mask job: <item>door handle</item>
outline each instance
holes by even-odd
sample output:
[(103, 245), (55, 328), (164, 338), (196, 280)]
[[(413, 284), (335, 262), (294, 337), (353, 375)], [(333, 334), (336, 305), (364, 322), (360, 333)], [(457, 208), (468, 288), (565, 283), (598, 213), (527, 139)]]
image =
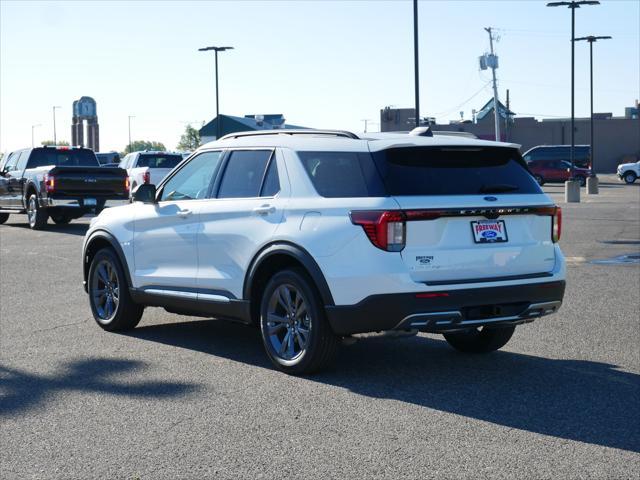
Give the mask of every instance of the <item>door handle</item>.
[(185, 210), (178, 210), (177, 215), (178, 216), (182, 218), (186, 218), (192, 214), (192, 211), (188, 209), (183, 209)]
[(258, 215), (267, 215), (275, 212), (276, 208), (267, 204), (255, 208), (254, 207), (253, 212)]

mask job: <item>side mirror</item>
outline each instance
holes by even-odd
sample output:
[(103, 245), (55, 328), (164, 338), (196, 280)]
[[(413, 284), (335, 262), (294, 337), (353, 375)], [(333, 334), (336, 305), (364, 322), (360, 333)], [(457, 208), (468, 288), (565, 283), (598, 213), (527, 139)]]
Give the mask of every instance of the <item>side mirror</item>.
[(136, 190), (133, 195), (134, 202), (151, 203), (156, 203), (156, 186), (153, 184), (141, 184)]

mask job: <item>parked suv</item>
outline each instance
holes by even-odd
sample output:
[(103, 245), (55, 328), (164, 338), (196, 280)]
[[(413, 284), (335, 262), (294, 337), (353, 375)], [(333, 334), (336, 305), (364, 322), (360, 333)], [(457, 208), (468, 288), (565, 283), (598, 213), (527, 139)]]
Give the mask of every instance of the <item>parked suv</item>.
[(83, 245), (84, 282), (95, 321), (106, 331), (128, 330), (138, 324), (145, 306), (160, 306), (173, 313), (232, 319), (259, 326), (266, 351), (274, 365), (285, 372), (297, 374), (319, 370), (330, 361), (343, 336), (375, 331), (416, 331), (439, 333), (457, 350), (482, 354), (501, 348), (512, 336), (515, 326), (558, 311), (565, 290), (565, 261), (560, 249), (561, 211), (530, 176), (516, 145), (448, 136), (360, 138), (348, 132), (288, 130), (234, 134), (202, 146), (158, 185), (140, 185), (131, 205), (109, 209), (93, 220)]
[(621, 164), (617, 166), (617, 174), (619, 178), (625, 181), (625, 183), (630, 184), (634, 183), (637, 178), (640, 177), (640, 161), (637, 162)]

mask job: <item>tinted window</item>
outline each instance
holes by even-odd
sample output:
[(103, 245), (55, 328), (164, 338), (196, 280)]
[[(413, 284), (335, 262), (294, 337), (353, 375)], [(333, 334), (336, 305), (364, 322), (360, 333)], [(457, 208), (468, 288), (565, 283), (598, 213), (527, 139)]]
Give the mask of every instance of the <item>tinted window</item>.
[(428, 195), (470, 195), (490, 193), (541, 193), (540, 188), (528, 171), (517, 149), (494, 147), (465, 148), (457, 147), (413, 147), (409, 148), (394, 148), (374, 153), (373, 156), (388, 193), (395, 196)]
[(279, 192), (280, 188), (279, 180), (278, 176), (277, 163), (275, 158), (273, 158), (270, 163), (267, 172), (260, 196), (265, 197), (275, 196)]
[(178, 165), (183, 159), (182, 155), (174, 154), (140, 154), (137, 163), (136, 167), (163, 168), (167, 168), (171, 169)]
[(91, 150), (83, 149), (64, 149), (47, 148), (45, 149), (34, 149), (29, 159), (28, 168), (34, 168), (51, 165), (64, 167), (65, 166), (75, 167), (80, 166), (95, 167), (99, 165), (95, 155)]
[(245, 198), (258, 197), (263, 178), (267, 164), (272, 154), (272, 151), (236, 151), (232, 152), (228, 162), (223, 176), (218, 194), (218, 198)]
[(207, 196), (212, 179), (220, 163), (221, 152), (206, 152), (194, 157), (172, 177), (167, 182), (163, 187), (160, 201), (182, 200), (199, 199), (206, 198)]
[(305, 169), (309, 175), (316, 190), (321, 196), (330, 198), (343, 197), (353, 197), (384, 196), (384, 192), (381, 186), (379, 178), (372, 163), (370, 154), (351, 152), (299, 152), (299, 156)]

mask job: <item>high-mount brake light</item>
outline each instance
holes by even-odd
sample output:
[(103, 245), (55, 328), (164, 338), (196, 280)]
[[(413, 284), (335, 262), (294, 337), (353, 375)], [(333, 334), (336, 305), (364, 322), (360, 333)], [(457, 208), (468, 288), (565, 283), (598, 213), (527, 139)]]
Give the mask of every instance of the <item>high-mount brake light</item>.
[(142, 178), (143, 176), (143, 183), (147, 184), (150, 183), (150, 171), (148, 170), (144, 172)]
[(406, 241), (406, 233), (405, 216), (403, 212), (399, 211), (351, 211), (350, 216), (353, 224), (361, 226), (364, 230), (367, 236), (374, 246), (386, 251), (398, 252), (404, 249)]
[(70, 147), (66, 146), (57, 146), (56, 149), (59, 150), (70, 150)]
[(55, 192), (55, 176), (51, 174), (48, 173), (44, 175), (44, 184), (46, 192), (50, 193)]
[(553, 216), (552, 225), (552, 239), (555, 244), (560, 240), (562, 228), (562, 211), (561, 207), (555, 207), (555, 212)]

